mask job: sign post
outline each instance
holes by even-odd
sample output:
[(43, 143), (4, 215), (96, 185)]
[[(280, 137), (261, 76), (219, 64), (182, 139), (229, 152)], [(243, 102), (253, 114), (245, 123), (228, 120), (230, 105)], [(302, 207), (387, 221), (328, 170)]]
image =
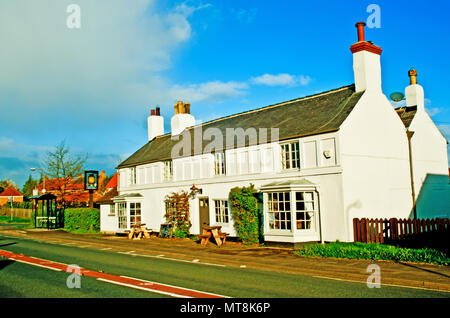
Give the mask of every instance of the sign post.
[(14, 197), (12, 196), (9, 197), (11, 204), (11, 222), (13, 219), (13, 207)]
[(94, 171), (90, 170), (84, 172), (84, 189), (89, 191), (89, 207), (93, 209), (93, 192), (97, 190), (98, 190), (98, 171)]

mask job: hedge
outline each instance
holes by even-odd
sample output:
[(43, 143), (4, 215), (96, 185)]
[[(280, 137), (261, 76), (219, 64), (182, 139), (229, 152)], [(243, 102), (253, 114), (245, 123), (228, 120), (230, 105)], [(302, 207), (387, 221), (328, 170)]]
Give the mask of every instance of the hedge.
[(64, 212), (64, 219), (65, 223), (64, 229), (68, 231), (80, 231), (95, 232), (99, 232), (100, 228), (100, 213), (99, 209), (91, 208), (67, 208)]

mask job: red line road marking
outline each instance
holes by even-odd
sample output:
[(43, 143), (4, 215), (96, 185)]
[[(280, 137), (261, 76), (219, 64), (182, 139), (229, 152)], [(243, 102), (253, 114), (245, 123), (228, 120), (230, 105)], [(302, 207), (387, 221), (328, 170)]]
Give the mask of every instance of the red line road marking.
[[(136, 279), (129, 277), (118, 276), (80, 268), (80, 272), (82, 276), (88, 276), (104, 281), (114, 283), (125, 286), (158, 293), (171, 295), (175, 297), (208, 298), (227, 298), (225, 296), (179, 287), (163, 284)], [(69, 265), (32, 257), (26, 256), (22, 254), (18, 254), (3, 250), (0, 250), (0, 256), (16, 261), (25, 263), (58, 271), (67, 271)]]

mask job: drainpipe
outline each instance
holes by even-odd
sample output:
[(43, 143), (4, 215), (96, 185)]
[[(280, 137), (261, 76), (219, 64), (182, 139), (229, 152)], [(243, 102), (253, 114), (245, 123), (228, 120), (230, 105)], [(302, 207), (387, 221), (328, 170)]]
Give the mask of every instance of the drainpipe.
[(413, 215), (414, 219), (417, 219), (416, 207), (415, 196), (414, 180), (413, 171), (412, 152), (411, 141), (412, 136), (414, 135), (414, 131), (407, 130), (406, 132), (408, 141), (409, 156), (410, 176), (411, 187), (411, 191), (413, 207)]
[(322, 215), (320, 205), (320, 198), (319, 191), (316, 190), (317, 198), (318, 205), (319, 211), (318, 210), (319, 216), (319, 225), (320, 243), (323, 244), (324, 244), (322, 228)]

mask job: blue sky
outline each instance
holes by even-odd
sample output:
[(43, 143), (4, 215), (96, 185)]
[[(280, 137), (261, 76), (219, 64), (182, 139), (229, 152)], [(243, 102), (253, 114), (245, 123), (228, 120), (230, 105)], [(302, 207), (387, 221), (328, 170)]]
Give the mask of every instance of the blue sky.
[[(366, 28), (366, 39), (383, 48), (381, 57), (383, 90), (387, 96), (394, 91), (402, 91), (409, 84), (407, 72), (413, 66), (419, 71), (419, 83), (424, 87), (427, 110), (444, 135), (450, 140), (450, 105), (448, 87), (450, 23), (448, 17), (450, 6), (447, 1), (302, 1), (267, 1), (223, 0), (219, 1), (83, 0), (42, 0), (38, 1), (0, 0), (0, 111), (0, 179), (12, 179), (21, 187), (29, 175), (31, 167), (38, 167), (48, 151), (64, 140), (74, 154), (90, 154), (85, 168), (103, 170), (112, 175), (119, 160), (123, 160), (147, 142), (146, 120), (151, 108), (159, 105), (165, 118), (165, 128), (168, 133), (174, 104), (178, 99), (191, 103), (191, 112), (199, 122), (332, 89), (353, 83), (352, 57), (349, 48), (356, 40), (355, 21), (367, 21), (371, 13), (366, 10), (371, 3), (380, 7), (381, 28)], [(81, 29), (67, 28), (67, 5), (77, 3), (81, 10)]]

